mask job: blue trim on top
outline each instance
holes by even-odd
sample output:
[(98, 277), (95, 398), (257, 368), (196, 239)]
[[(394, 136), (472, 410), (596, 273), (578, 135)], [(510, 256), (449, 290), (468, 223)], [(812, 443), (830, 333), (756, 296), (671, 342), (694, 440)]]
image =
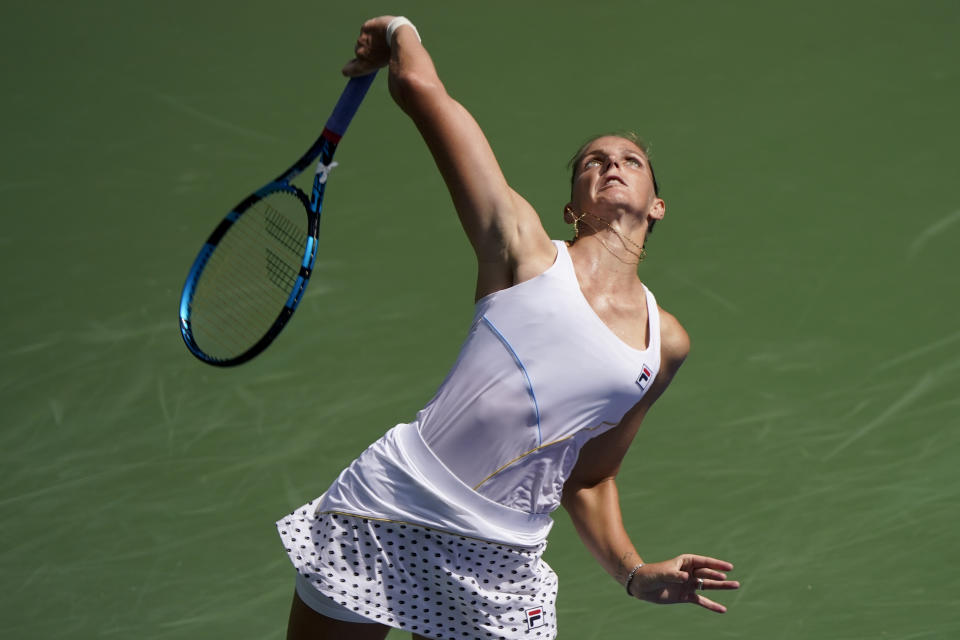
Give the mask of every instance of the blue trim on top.
[(538, 447), (542, 444), (541, 418), (538, 404), (531, 380), (523, 363), (514, 349), (507, 339), (485, 315), (480, 318), (493, 332), (507, 349), (511, 354), (522, 372), (527, 382), (528, 390), (533, 402), (536, 414), (538, 435)]

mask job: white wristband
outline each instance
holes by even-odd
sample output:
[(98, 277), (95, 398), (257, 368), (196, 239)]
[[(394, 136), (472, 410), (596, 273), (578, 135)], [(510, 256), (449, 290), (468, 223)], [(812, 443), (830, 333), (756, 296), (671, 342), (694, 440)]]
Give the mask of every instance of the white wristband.
[(386, 38), (388, 46), (392, 49), (393, 43), (393, 38), (396, 31), (400, 26), (406, 25), (412, 28), (419, 41), (422, 41), (416, 28), (410, 20), (402, 16), (398, 16), (391, 20), (386, 29)]

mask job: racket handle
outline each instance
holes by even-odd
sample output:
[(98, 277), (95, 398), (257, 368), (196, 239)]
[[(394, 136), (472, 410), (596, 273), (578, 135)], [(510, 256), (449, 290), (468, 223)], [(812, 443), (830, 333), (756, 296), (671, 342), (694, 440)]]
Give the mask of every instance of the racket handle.
[(339, 136), (343, 135), (364, 98), (377, 73), (375, 70), (370, 74), (351, 78), (348, 82), (325, 126), (326, 129)]

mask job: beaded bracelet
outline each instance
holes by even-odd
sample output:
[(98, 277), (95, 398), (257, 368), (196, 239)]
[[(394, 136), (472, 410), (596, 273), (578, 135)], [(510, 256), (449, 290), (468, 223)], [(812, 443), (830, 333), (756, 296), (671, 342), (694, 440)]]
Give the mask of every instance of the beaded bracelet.
[(644, 563), (639, 563), (630, 571), (626, 579), (625, 584), (625, 588), (628, 595), (630, 595), (630, 585), (638, 570), (644, 566)]

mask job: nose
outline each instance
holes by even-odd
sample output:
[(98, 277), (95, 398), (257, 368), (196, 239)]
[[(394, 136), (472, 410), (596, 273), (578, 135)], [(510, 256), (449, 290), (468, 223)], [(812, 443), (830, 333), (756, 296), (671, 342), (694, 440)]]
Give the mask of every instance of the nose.
[(612, 156), (608, 156), (603, 166), (603, 174), (609, 171), (615, 167), (619, 170), (620, 166), (616, 158)]

